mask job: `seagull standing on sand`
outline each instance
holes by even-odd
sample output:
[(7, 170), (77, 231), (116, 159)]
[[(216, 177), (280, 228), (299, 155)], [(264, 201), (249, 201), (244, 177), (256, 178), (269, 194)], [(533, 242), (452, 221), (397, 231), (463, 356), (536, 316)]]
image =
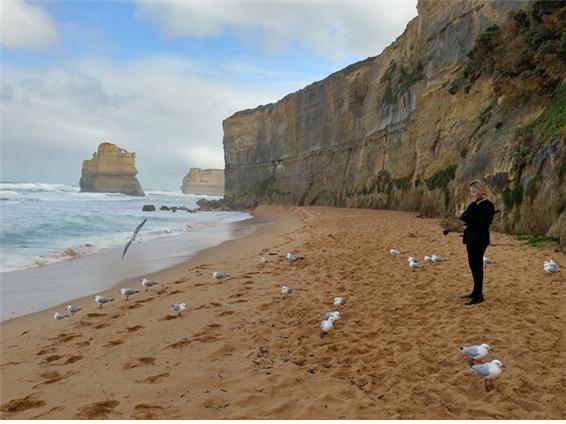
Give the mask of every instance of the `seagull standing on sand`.
[(329, 311), (331, 312), (326, 312), (324, 316), (327, 321), (329, 318), (333, 318), (334, 320), (334, 327), (336, 327), (336, 321), (338, 321), (339, 320), (341, 316), (339, 311)]
[(420, 268), (420, 264), (416, 261), (409, 261), (409, 266), (411, 270), (415, 271), (419, 269)]
[(67, 312), (71, 313), (73, 315), (77, 312), (83, 309), (78, 306), (70, 304), (66, 308)]
[(58, 312), (55, 312), (53, 316), (54, 319), (57, 320), (61, 320), (68, 317), (68, 315), (65, 315)]
[(179, 304), (171, 304), (170, 307), (174, 311), (178, 314), (179, 317), (181, 317), (182, 312), (186, 310), (186, 303), (183, 303)]
[(333, 317), (329, 317), (328, 319), (321, 321), (320, 326), (320, 337), (322, 338), (325, 334), (329, 334), (333, 329), (334, 331), (334, 324), (335, 320)]
[(436, 264), (436, 263), (440, 263), (444, 262), (444, 260), (441, 256), (435, 255), (433, 254), (431, 258), (432, 262)]
[(549, 261), (544, 261), (543, 268), (545, 273), (551, 274), (560, 272), (560, 268), (558, 264), (553, 260), (547, 260)]
[(221, 284), (225, 278), (229, 276), (228, 275), (221, 271), (214, 271), (212, 275), (215, 280), (220, 282)]
[(260, 260), (260, 264), (264, 265), (267, 261), (268, 260), (264, 257), (266, 256), (261, 256)]
[(144, 288), (145, 286), (146, 291), (150, 288), (159, 284), (158, 282), (144, 278), (141, 280), (141, 284)]
[(105, 296), (100, 295), (96, 295), (94, 298), (95, 302), (99, 305), (99, 308), (102, 308), (102, 305), (106, 303), (114, 301), (114, 298), (110, 298)]
[(502, 369), (504, 366), (499, 360), (495, 359), (490, 362), (479, 364), (473, 365), (470, 370), (474, 373), (481, 376), (485, 378), (485, 384), (486, 392), (490, 391), (495, 387), (493, 383), (492, 379), (497, 378), (502, 373)]
[(289, 252), (286, 257), (288, 261), (288, 262), (293, 263), (291, 262), (296, 262), (298, 259), (298, 257), (293, 254)]
[(129, 300), (129, 296), (139, 293), (139, 291), (131, 288), (124, 288), (120, 289), (121, 294), (125, 296), (125, 300)]
[(495, 262), (492, 258), (485, 256), (483, 256), (483, 263), (486, 264), (494, 264)]
[(390, 249), (389, 254), (390, 252), (390, 255), (395, 257), (400, 255), (400, 251), (397, 249)]
[(122, 258), (123, 259), (127, 252), (131, 244), (134, 242), (137, 235), (142, 227), (146, 222), (149, 219), (146, 217), (136, 228), (134, 231), (132, 236), (125, 246), (123, 251)]
[(474, 360), (478, 360), (484, 358), (492, 349), (489, 345), (484, 343), (480, 345), (462, 346), (458, 350), (463, 353), (470, 358), (470, 365), (474, 365)]
[(281, 290), (281, 294), (283, 295), (283, 299), (286, 299), (293, 291), (293, 289), (287, 286), (283, 286)]
[(335, 297), (333, 301), (333, 305), (338, 308), (346, 304), (347, 298), (345, 297)]
[(424, 259), (425, 263), (433, 262), (433, 260), (431, 256), (424, 256)]

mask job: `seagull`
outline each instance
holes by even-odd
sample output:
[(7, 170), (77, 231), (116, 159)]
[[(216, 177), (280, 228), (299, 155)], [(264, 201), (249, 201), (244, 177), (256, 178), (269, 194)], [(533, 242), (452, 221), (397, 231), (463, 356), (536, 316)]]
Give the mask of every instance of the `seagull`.
[(420, 268), (420, 264), (417, 262), (409, 262), (409, 267), (414, 271)]
[(432, 257), (430, 256), (424, 256), (424, 259), (425, 263), (428, 263), (433, 261)]
[(390, 255), (395, 257), (400, 255), (400, 251), (397, 249), (390, 249), (389, 254), (390, 252)]
[(96, 295), (94, 298), (95, 302), (99, 305), (99, 308), (101, 308), (103, 304), (113, 301), (114, 301), (114, 298), (111, 298), (100, 295)]
[(491, 379), (497, 378), (501, 373), (504, 366), (499, 360), (495, 359), (490, 362), (479, 364), (473, 365), (470, 370), (474, 373), (481, 376), (485, 378), (485, 387), (487, 392), (491, 391), (495, 387)]
[(433, 254), (431, 258), (432, 262), (435, 263), (440, 263), (444, 262), (444, 260), (441, 256), (435, 255)]
[(131, 288), (124, 288), (120, 289), (121, 294), (125, 296), (127, 301), (128, 299), (129, 301), (129, 296), (130, 296), (140, 292), (139, 291)]
[(228, 275), (221, 271), (216, 271), (212, 273), (213, 278), (217, 281), (219, 281), (222, 283), (225, 278), (229, 276)]
[(321, 321), (320, 326), (320, 336), (321, 338), (326, 334), (330, 333), (334, 328), (334, 324), (335, 320), (333, 317), (329, 317), (328, 319)]
[(68, 312), (74, 315), (74, 314), (82, 309), (78, 306), (70, 304), (70, 305), (67, 306), (66, 309)]
[(347, 298), (345, 297), (335, 297), (333, 302), (334, 306), (338, 308), (346, 304)]
[(327, 319), (331, 317), (333, 317), (335, 320), (336, 321), (340, 319), (340, 312), (338, 311), (330, 311), (325, 313), (325, 319)]
[(146, 288), (146, 291), (150, 288), (159, 284), (158, 282), (144, 278), (141, 281), (141, 285)]
[(260, 260), (260, 264), (262, 264), (262, 265), (266, 263), (267, 262), (267, 258), (266, 260), (265, 256), (261, 256)]
[(138, 233), (142, 227), (146, 222), (148, 218), (146, 217), (136, 228), (134, 231), (132, 236), (125, 246), (123, 251), (122, 258), (123, 259), (127, 252), (132, 242), (134, 242), (136, 237)]
[(281, 290), (281, 294), (283, 295), (283, 299), (284, 299), (293, 292), (293, 289), (287, 286), (283, 286)]
[(544, 261), (543, 268), (545, 273), (556, 273), (560, 272), (560, 268), (558, 264), (553, 260), (547, 260), (549, 261)]
[(496, 262), (493, 259), (486, 256), (483, 256), (483, 263), (486, 264), (493, 264)]
[(415, 258), (411, 256), (410, 257), (409, 255), (408, 260), (409, 265), (411, 262), (415, 262), (418, 263), (418, 259)]
[(183, 303), (179, 304), (171, 304), (170, 307), (172, 309), (179, 315), (177, 316), (181, 316), (182, 312), (186, 310), (186, 303)]
[(474, 365), (474, 360), (478, 360), (484, 358), (492, 349), (490, 345), (484, 343), (480, 345), (462, 346), (459, 349), (459, 351), (470, 357), (470, 365)]
[(298, 257), (291, 253), (287, 253), (287, 259), (290, 263), (295, 262), (299, 259)]
[(68, 315), (65, 315), (58, 312), (55, 312), (53, 316), (54, 319), (57, 320), (61, 320), (68, 317)]

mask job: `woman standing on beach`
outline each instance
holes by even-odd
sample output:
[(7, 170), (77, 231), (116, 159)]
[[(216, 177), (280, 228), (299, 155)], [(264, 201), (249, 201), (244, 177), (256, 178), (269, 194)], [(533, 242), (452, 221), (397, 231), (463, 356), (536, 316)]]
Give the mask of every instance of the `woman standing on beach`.
[(478, 304), (484, 302), (483, 291), (483, 257), (486, 249), (490, 242), (489, 227), (493, 219), (495, 211), (494, 205), (490, 200), (486, 199), (486, 190), (478, 180), (474, 180), (469, 185), (469, 191), (472, 201), (465, 211), (460, 210), (456, 212), (456, 217), (462, 220), (466, 223), (466, 228), (464, 232), (463, 243), (466, 245), (469, 265), (471, 270), (474, 282), (474, 286), (473, 290), (470, 294), (462, 297), (471, 299), (468, 305)]

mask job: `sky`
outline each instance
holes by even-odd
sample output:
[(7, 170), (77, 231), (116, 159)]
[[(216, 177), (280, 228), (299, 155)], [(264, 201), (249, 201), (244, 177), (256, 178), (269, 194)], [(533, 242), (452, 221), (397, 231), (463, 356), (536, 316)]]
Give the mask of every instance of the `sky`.
[(182, 179), (191, 167), (224, 169), (222, 121), (237, 111), (274, 102), (355, 62), (378, 54), (401, 34), (409, 21), (416, 16), (416, 0), (373, 1), (369, 0), (234, 0), (117, 1), (100, 0), (44, 1), (0, 0), (0, 180), (6, 181), (58, 183), (78, 185), (83, 160), (90, 159), (101, 142), (112, 142), (135, 154), (138, 177), (144, 189), (179, 189)]

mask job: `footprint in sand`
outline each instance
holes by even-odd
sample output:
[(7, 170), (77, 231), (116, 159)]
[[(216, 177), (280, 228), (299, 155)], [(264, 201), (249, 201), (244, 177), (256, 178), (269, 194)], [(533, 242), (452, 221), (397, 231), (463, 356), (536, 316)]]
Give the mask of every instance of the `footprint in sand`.
[(105, 313), (89, 313), (85, 316), (87, 316), (87, 318), (94, 318), (108, 315)]
[(104, 345), (102, 346), (107, 348), (117, 346), (124, 343), (124, 340), (118, 339), (119, 340), (114, 340), (110, 341)]
[(50, 339), (55, 341), (58, 343), (65, 343), (78, 337), (82, 337), (82, 335), (78, 334), (73, 334), (61, 333), (55, 337)]
[(173, 348), (178, 349), (188, 345), (192, 343), (192, 340), (190, 340), (185, 338), (181, 340), (171, 344), (166, 347), (169, 348)]
[(179, 318), (179, 316), (177, 315), (165, 315), (164, 317), (159, 319), (158, 321), (166, 321), (173, 320)]
[(48, 372), (41, 374), (40, 377), (45, 379), (44, 381), (33, 386), (34, 389), (42, 387), (46, 385), (52, 384), (60, 381), (70, 376), (71, 375), (75, 374), (75, 372), (70, 371), (64, 374), (61, 374), (57, 371), (48, 371)]
[(47, 416), (52, 413), (57, 412), (59, 412), (65, 409), (65, 407), (63, 406), (55, 406), (48, 411), (38, 415), (30, 417), (30, 419), (39, 419)]
[(94, 419), (106, 419), (111, 412), (118, 406), (119, 402), (114, 400), (107, 400), (105, 401), (97, 402), (90, 404), (84, 406), (79, 409), (75, 414), (77, 418)]
[(134, 407), (134, 411), (131, 417), (135, 419), (152, 420), (152, 419), (165, 418), (164, 412), (164, 408), (158, 405), (139, 404)]
[(180, 290), (175, 290), (169, 293), (171, 295), (182, 293), (184, 292)]
[(143, 366), (147, 366), (154, 365), (156, 359), (152, 357), (142, 357), (135, 360), (129, 362), (123, 365), (123, 369), (129, 369), (138, 367)]
[(57, 351), (56, 348), (52, 347), (46, 347), (37, 352), (37, 356), (46, 355), (44, 354), (52, 353)]
[(167, 372), (159, 374), (158, 375), (150, 376), (143, 380), (135, 380), (139, 383), (143, 383), (152, 384), (158, 383), (164, 380), (171, 375)]
[(140, 325), (138, 325), (134, 326), (125, 328), (127, 329), (127, 332), (134, 332), (144, 328), (144, 327)]
[(228, 311), (224, 311), (217, 315), (216, 314), (217, 319), (219, 317), (227, 316), (230, 316), (236, 313), (235, 311), (231, 310), (226, 310)]
[(7, 402), (0, 407), (0, 411), (7, 414), (19, 412), (34, 408), (40, 407), (45, 405), (45, 402), (42, 400), (37, 398), (37, 394), (33, 393), (23, 398), (17, 399), (13, 399)]

